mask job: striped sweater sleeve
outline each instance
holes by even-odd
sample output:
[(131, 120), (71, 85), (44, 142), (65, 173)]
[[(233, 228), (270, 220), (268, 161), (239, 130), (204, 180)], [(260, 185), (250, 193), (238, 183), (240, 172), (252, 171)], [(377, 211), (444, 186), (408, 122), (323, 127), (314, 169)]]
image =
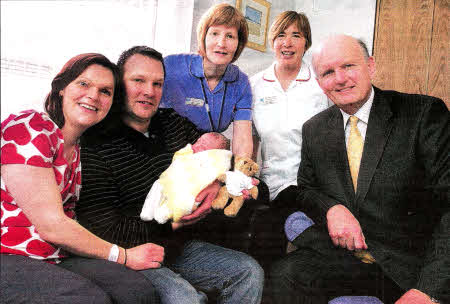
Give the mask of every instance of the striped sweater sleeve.
[(146, 137), (142, 134), (125, 126), (105, 137), (94, 137), (82, 144), (81, 160), (82, 164), (82, 189), (80, 198), (76, 208), (77, 216), (80, 223), (96, 235), (106, 240), (127, 248), (150, 242), (163, 246), (167, 243), (172, 231), (170, 223), (161, 225), (155, 221), (145, 222), (141, 220), (139, 215), (148, 192), (153, 184), (164, 170), (168, 168), (172, 160), (173, 153), (190, 143), (194, 143), (201, 134), (189, 120), (176, 114), (171, 108), (159, 112), (150, 126), (150, 138)]
[[(140, 219), (133, 204), (133, 190), (126, 193), (120, 190), (124, 187), (136, 187), (137, 200), (141, 197), (143, 191), (148, 191), (146, 185), (139, 185), (142, 174), (133, 175), (133, 171), (138, 171), (139, 162), (130, 167), (122, 165), (118, 172), (114, 172), (104, 156), (106, 152), (92, 148), (83, 148), (82, 157), (82, 174), (83, 186), (80, 199), (76, 209), (79, 222), (93, 233), (105, 240), (126, 248), (132, 247), (149, 242), (161, 245), (171, 231), (170, 224), (161, 225), (153, 221), (145, 222)], [(127, 157), (123, 158), (121, 151), (108, 151), (114, 154), (109, 155), (112, 159), (116, 156), (121, 157), (126, 161)], [(126, 184), (120, 180), (122, 173), (129, 177)]]

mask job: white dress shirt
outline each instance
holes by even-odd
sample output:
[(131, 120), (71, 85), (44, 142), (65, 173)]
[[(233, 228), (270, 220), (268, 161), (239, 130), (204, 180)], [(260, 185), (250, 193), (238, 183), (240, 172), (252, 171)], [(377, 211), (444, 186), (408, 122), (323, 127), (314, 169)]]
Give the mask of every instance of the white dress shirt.
[[(370, 97), (368, 99), (364, 104), (353, 116), (355, 116), (358, 118), (357, 127), (361, 135), (364, 143), (368, 124), (370, 112), (373, 103), (374, 95), (374, 91), (372, 86)], [(351, 115), (348, 114), (342, 110), (340, 110), (343, 116), (343, 120), (345, 133), (345, 141), (347, 146), (349, 134), (350, 134), (350, 127), (348, 123), (349, 119)]]
[(291, 83), (285, 92), (275, 75), (275, 63), (265, 70), (255, 75), (250, 79), (253, 95), (253, 118), (254, 128), (260, 140), (261, 148), (261, 167), (260, 178), (269, 186), (271, 201), (284, 189), (291, 185), (297, 185), (297, 175), (300, 162), (302, 138), (301, 130), (304, 122), (316, 114), (328, 108), (328, 100), (318, 85), (311, 68), (306, 62), (302, 61), (301, 68), (295, 80)]

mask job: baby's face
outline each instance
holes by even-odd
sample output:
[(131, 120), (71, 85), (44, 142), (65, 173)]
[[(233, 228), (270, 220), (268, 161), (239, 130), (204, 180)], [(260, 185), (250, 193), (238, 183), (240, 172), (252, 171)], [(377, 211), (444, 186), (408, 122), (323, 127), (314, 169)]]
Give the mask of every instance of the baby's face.
[(202, 135), (192, 146), (194, 153), (200, 152), (212, 149), (224, 149), (226, 148), (224, 142), (224, 141), (217, 137), (216, 137), (209, 133), (205, 133), (207, 134)]

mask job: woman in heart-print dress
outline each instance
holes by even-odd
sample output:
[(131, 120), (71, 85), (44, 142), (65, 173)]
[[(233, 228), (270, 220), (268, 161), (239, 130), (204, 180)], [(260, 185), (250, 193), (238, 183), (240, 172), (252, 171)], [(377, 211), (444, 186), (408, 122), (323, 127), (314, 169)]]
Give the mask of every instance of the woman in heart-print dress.
[(159, 301), (152, 285), (135, 270), (148, 268), (147, 258), (151, 253), (151, 246), (147, 244), (126, 250), (97, 237), (77, 223), (74, 212), (81, 188), (81, 172), (79, 138), (85, 130), (101, 121), (119, 96), (119, 75), (116, 65), (100, 54), (89, 53), (76, 56), (69, 60), (52, 81), (52, 88), (45, 101), (45, 113), (29, 110), (8, 117), (1, 125), (1, 268), (2, 278), (0, 287), (2, 300), (6, 303), (151, 303)]

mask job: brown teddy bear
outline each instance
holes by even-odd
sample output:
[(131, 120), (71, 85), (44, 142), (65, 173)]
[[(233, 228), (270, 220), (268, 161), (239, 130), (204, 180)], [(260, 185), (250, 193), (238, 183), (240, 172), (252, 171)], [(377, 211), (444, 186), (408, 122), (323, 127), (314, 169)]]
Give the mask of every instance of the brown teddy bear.
[(258, 172), (259, 166), (251, 159), (247, 157), (242, 157), (236, 156), (234, 162), (234, 171), (229, 171), (217, 178), (226, 185), (221, 187), (215, 200), (213, 201), (212, 206), (215, 209), (223, 209), (227, 203), (229, 198), (233, 198), (231, 202), (224, 210), (225, 216), (233, 217), (237, 215), (244, 202), (243, 192), (248, 192), (252, 198), (256, 199), (258, 195), (258, 189), (255, 184), (252, 177)]

